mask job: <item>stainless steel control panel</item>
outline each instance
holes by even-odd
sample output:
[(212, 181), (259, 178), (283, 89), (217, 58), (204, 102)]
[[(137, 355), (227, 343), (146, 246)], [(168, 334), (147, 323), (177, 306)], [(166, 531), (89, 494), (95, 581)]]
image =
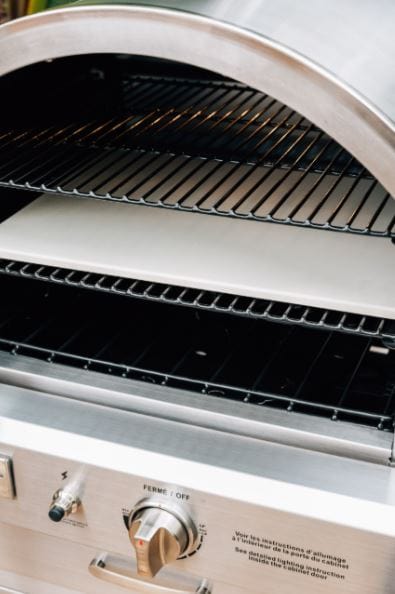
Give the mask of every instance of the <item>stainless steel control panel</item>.
[[(161, 585), (163, 580), (170, 580), (172, 590), (199, 592), (206, 594), (260, 594), (264, 591), (290, 594), (298, 591), (310, 594), (392, 594), (395, 580), (395, 499), (390, 468), (287, 447), (113, 409), (41, 395), (37, 398), (21, 389), (21, 410), (18, 414), (18, 393), (13, 393), (14, 418), (2, 416), (0, 398), (0, 450), (13, 459), (17, 498), (0, 500), (0, 522), (59, 539), (66, 545), (94, 548), (96, 556), (89, 571), (99, 580), (126, 578), (136, 584)], [(48, 514), (54, 505), (63, 506), (64, 514), (57, 523)], [(282, 464), (288, 471), (288, 480), (279, 480)]]
[[(204, 583), (227, 583), (239, 586), (242, 593), (248, 580), (248, 594), (261, 594), (261, 583), (265, 582), (282, 593), (290, 594), (296, 584), (306, 592), (381, 594), (390, 590), (383, 589), (383, 565), (386, 561), (389, 575), (394, 553), (394, 541), (388, 536), (369, 533), (263, 506), (254, 505), (236, 499), (224, 498), (178, 484), (158, 480), (153, 475), (165, 461), (147, 461), (147, 478), (123, 473), (21, 449), (14, 449), (15, 472), (18, 482), (18, 499), (1, 502), (0, 509), (1, 521), (62, 538), (72, 547), (76, 543), (93, 546), (102, 554), (111, 554), (111, 559), (130, 560), (130, 567), (138, 561), (134, 579), (151, 578), (161, 584), (162, 566), (169, 565), (181, 581), (189, 574)], [(56, 524), (47, 515), (52, 502), (52, 491), (57, 492), (63, 483), (65, 490), (77, 475), (82, 494), (80, 507)], [(249, 477), (233, 475), (239, 492), (241, 488), (253, 496), (253, 489), (273, 489), (264, 480), (260, 485)], [(306, 510), (316, 505), (312, 493), (289, 490), (289, 498), (301, 497), (300, 506)], [(189, 523), (192, 535), (189, 549), (186, 537), (185, 521)], [(341, 499), (328, 501), (328, 505), (341, 505)], [(285, 486), (279, 487), (279, 500), (283, 499)], [(133, 452), (130, 452), (130, 469), (133, 465)], [(136, 506), (142, 498), (148, 503)], [(347, 509), (353, 500), (344, 502)], [(218, 588), (211, 591), (218, 594)]]

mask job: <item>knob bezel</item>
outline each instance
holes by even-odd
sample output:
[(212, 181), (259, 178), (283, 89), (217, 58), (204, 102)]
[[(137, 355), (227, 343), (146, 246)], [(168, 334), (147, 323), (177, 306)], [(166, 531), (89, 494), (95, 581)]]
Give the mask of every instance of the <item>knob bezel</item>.
[(154, 497), (149, 497), (141, 500), (137, 503), (129, 515), (128, 522), (128, 529), (130, 530), (133, 522), (140, 513), (147, 509), (153, 509), (151, 508), (162, 510), (174, 516), (182, 525), (187, 535), (187, 544), (185, 549), (178, 558), (179, 559), (186, 557), (193, 553), (198, 548), (199, 542), (199, 534), (195, 524), (190, 515), (182, 506), (174, 502)]

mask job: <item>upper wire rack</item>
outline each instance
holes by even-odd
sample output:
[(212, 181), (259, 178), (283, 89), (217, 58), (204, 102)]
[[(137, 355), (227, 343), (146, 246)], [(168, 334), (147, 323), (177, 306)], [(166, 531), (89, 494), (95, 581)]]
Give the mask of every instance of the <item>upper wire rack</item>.
[(68, 111), (58, 110), (34, 114), (34, 127), (25, 116), (18, 125), (5, 122), (0, 130), (0, 186), (84, 196), (264, 221), (389, 237), (395, 237), (395, 201), (369, 172), (330, 137), (296, 112), (265, 94), (233, 82), (135, 75), (107, 84), (105, 80), (90, 93), (88, 80), (79, 96), (79, 104)]

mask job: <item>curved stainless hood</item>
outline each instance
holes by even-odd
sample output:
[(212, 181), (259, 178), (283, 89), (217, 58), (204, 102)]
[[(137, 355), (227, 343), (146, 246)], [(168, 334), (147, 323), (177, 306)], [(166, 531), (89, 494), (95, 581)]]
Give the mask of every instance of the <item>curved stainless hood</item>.
[(353, 0), (346, 3), (336, 0), (330, 3), (319, 0), (312, 7), (310, 3), (293, 3), (289, 0), (273, 2), (248, 0), (244, 2), (217, 0), (195, 0), (187, 1), (173, 0), (168, 2), (137, 2), (112, 5), (104, 2), (83, 2), (76, 6), (44, 13), (18, 20), (0, 27), (0, 75), (42, 60), (71, 55), (94, 53), (123, 53), (154, 56), (183, 62), (208, 69), (248, 84), (273, 96), (296, 110), (322, 128), (347, 149), (375, 175), (391, 194), (395, 195), (395, 77), (391, 77), (395, 52), (395, 39), (390, 28), (395, 18), (395, 5), (389, 0), (374, 2)]

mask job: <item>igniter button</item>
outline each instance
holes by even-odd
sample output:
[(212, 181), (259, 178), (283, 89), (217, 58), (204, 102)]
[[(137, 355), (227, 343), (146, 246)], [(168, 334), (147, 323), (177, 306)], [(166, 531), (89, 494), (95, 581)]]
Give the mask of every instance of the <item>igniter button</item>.
[(15, 496), (15, 487), (13, 471), (12, 460), (11, 456), (1, 455), (0, 453), (0, 498), (5, 499), (13, 499)]
[(58, 523), (71, 514), (76, 513), (81, 503), (79, 497), (72, 491), (65, 489), (59, 489), (53, 496), (53, 497), (49, 512), (48, 514), (50, 519), (54, 522)]

